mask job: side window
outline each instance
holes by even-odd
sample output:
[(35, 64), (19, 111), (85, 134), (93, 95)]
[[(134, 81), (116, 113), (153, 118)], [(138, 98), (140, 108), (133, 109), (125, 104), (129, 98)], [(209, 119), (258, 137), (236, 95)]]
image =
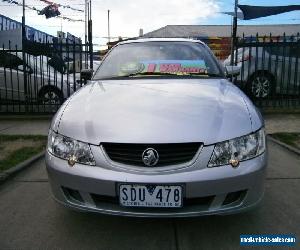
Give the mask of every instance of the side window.
[[(23, 60), (17, 56), (13, 54), (9, 53), (5, 51), (0, 51), (0, 67), (3, 67), (9, 69), (16, 69), (20, 71), (23, 71)], [(32, 73), (32, 70), (29, 65), (26, 65), (26, 72), (31, 73)]]
[(286, 46), (285, 47), (278, 45), (280, 46), (266, 47), (266, 51), (270, 54), (274, 56), (289, 56), (290, 51), (290, 47)]
[(300, 58), (300, 42), (298, 45), (294, 45), (290, 48), (291, 54), (292, 57), (296, 57)]
[(52, 57), (48, 62), (48, 66), (49, 65), (59, 72), (63, 74), (66, 72), (66, 67), (65, 63), (62, 58), (56, 55), (57, 56)]
[(10, 53), (8, 53), (4, 51), (0, 51), (0, 67), (12, 68), (14, 69), (18, 68), (18, 66), (23, 64), (23, 63), (22, 59)]

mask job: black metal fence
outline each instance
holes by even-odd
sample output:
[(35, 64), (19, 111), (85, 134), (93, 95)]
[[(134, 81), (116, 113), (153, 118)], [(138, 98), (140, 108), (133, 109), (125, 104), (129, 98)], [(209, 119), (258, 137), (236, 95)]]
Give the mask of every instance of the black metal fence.
[[(285, 36), (275, 37), (271, 34), (268, 36), (260, 37), (257, 35), (253, 37), (243, 37), (239, 41), (236, 48), (234, 58), (235, 64), (241, 66), (241, 74), (234, 80), (247, 94), (254, 102), (258, 106), (263, 108), (272, 107), (280, 107), (287, 108), (300, 107), (300, 36), (299, 33), (294, 36)], [(230, 58), (225, 61), (226, 65), (230, 62)]]
[(13, 46), (9, 43), (1, 46), (0, 51), (0, 112), (11, 113), (52, 113), (56, 111), (65, 100), (84, 84), (80, 78), (80, 71), (84, 68), (91, 68), (99, 62), (91, 62), (91, 57), (88, 44), (79, 44), (74, 42), (54, 43), (39, 43), (26, 41), (21, 48)]
[[(101, 61), (91, 61), (92, 54), (88, 44), (79, 44), (74, 42), (54, 43), (39, 43), (26, 41), (21, 48), (7, 44), (0, 47), (0, 113), (54, 113), (64, 101), (84, 84), (79, 77), (81, 69), (86, 68), (97, 67)], [(241, 87), (255, 103), (258, 107), (278, 107), (289, 108), (300, 107), (300, 35), (275, 37), (271, 34), (267, 36), (242, 37), (237, 44), (234, 57), (235, 64), (241, 66), (241, 74), (235, 79), (235, 83)], [(230, 57), (223, 62), (230, 65)]]

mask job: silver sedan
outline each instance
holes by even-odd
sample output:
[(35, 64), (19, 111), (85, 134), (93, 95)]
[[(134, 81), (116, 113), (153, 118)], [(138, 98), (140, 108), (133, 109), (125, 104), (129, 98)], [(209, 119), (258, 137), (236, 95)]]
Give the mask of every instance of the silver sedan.
[[(263, 119), (250, 100), (236, 87), (225, 78), (230, 75), (237, 74), (238, 69), (233, 67), (226, 70), (219, 64), (207, 46), (199, 41), (183, 39), (140, 39), (119, 43), (107, 55), (89, 83), (74, 94), (64, 103), (53, 119), (50, 129), (46, 157), (47, 170), (55, 200), (68, 207), (79, 210), (118, 215), (144, 217), (183, 217), (216, 214), (229, 214), (245, 211), (258, 205), (264, 195), (264, 183), (267, 158)], [(92, 75), (85, 70), (83, 77), (88, 78)]]

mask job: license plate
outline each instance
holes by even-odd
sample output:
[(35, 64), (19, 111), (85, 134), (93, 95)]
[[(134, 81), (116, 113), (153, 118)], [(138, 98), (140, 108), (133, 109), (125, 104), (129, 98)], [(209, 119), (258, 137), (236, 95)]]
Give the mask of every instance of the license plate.
[(182, 186), (170, 185), (150, 185), (128, 184), (121, 184), (119, 187), (119, 199), (120, 205), (130, 207), (163, 207), (168, 208), (172, 207), (174, 208), (178, 207), (182, 207)]

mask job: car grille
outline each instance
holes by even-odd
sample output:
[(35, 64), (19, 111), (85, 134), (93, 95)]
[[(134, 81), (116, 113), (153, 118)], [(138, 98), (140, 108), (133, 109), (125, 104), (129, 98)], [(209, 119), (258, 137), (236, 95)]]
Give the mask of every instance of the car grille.
[(159, 159), (157, 163), (154, 167), (159, 167), (171, 165), (176, 165), (186, 163), (192, 160), (196, 154), (202, 144), (200, 143), (181, 143), (159, 144), (138, 144), (116, 143), (101, 143), (106, 153), (111, 160), (123, 164), (136, 166), (147, 167), (144, 163), (142, 158), (143, 152), (147, 149), (152, 148), (156, 150), (159, 156)]

